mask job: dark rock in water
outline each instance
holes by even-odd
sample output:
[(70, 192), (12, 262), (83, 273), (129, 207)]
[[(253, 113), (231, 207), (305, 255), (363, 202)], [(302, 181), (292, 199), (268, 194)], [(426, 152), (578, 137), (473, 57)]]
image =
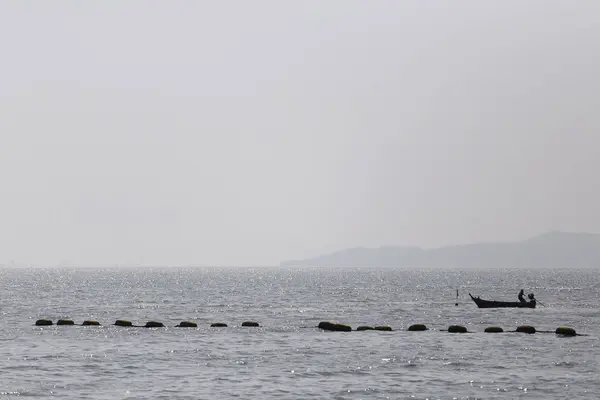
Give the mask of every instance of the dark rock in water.
[(92, 320), (85, 320), (87, 321), (83, 321), (82, 326), (100, 326), (100, 323), (98, 321)]
[(577, 334), (575, 330), (576, 329), (565, 327), (558, 327), (555, 332), (557, 335), (570, 336), (576, 336)]
[(242, 323), (242, 327), (258, 327), (260, 326), (259, 323), (250, 321), (246, 321)]
[(450, 333), (467, 333), (467, 328), (463, 326), (455, 325), (450, 325), (447, 331)]
[(146, 323), (144, 327), (149, 328), (157, 328), (164, 327), (164, 324), (160, 322), (154, 321), (150, 321)]
[(493, 327), (488, 327), (483, 331), (486, 333), (500, 333), (504, 332), (503, 329), (504, 328), (499, 327), (491, 326)]
[(133, 326), (131, 322), (132, 321), (122, 320), (116, 320), (114, 324), (116, 326), (127, 327), (131, 327)]
[(57, 321), (56, 325), (74, 325), (74, 321), (70, 320), (67, 320), (61, 319)]
[(409, 325), (408, 331), (425, 331), (429, 329), (423, 324), (414, 324), (410, 326)]
[(227, 327), (227, 324), (225, 323), (215, 323), (211, 324), (211, 327)]
[(375, 325), (374, 330), (383, 331), (392, 331), (392, 328), (389, 326), (376, 326)]
[(517, 327), (516, 332), (531, 334), (537, 333), (535, 327), (526, 325), (524, 325), (522, 326)]
[(183, 327), (192, 328), (196, 328), (198, 327), (197, 323), (193, 322), (185, 321), (181, 321), (179, 325), (176, 325), (176, 327)]
[(53, 325), (53, 323), (51, 320), (45, 319), (40, 319), (35, 322), (36, 327), (37, 326), (46, 326)]
[(356, 328), (356, 331), (363, 331), (370, 330), (374, 330), (374, 328), (370, 326), (360, 326)]
[(332, 331), (339, 331), (348, 332), (352, 330), (352, 328), (348, 325), (333, 323), (325, 321), (319, 323), (318, 328), (325, 330)]

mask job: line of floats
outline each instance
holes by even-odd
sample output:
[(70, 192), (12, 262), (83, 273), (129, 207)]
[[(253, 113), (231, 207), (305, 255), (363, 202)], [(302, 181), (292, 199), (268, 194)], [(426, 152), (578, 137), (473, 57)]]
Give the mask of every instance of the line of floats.
[[(540, 333), (552, 333), (563, 336), (588, 336), (586, 335), (577, 333), (574, 328), (564, 327), (559, 327), (554, 331), (541, 331), (530, 325), (521, 325), (514, 330), (506, 331), (502, 328), (497, 326), (492, 326), (485, 328), (484, 333), (496, 333), (511, 332), (531, 334)], [(317, 328), (326, 331), (348, 332), (353, 331), (351, 326), (344, 324), (323, 321), (318, 324)], [(134, 325), (131, 321), (125, 320), (116, 320), (113, 326), (126, 327), (159, 328), (167, 327), (162, 322), (154, 321), (149, 321), (144, 325)], [(394, 331), (390, 326), (358, 326), (354, 331), (367, 331), (371, 330), (380, 331)], [(461, 325), (451, 325), (446, 329), (439, 330), (451, 333), (474, 333)], [(430, 330), (425, 324), (415, 324), (408, 327), (406, 331), (414, 332)], [(189, 321), (183, 321), (173, 327), (186, 328), (198, 328), (198, 323)], [(35, 322), (35, 326), (50, 326), (54, 325), (54, 321), (47, 319), (40, 319)], [(73, 320), (67, 319), (60, 319), (55, 324), (59, 326), (71, 326), (76, 325)], [(93, 320), (85, 320), (80, 326), (101, 326), (100, 322)], [(246, 321), (241, 324), (242, 327), (260, 327), (259, 322), (250, 321)], [(210, 324), (210, 328), (225, 328), (229, 326), (225, 323), (217, 323)]]

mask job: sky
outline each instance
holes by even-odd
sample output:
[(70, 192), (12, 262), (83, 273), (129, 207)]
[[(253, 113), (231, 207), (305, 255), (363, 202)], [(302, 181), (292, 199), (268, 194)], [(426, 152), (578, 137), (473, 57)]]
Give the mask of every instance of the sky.
[(333, 0), (125, 1), (3, 1), (0, 10), (0, 265), (275, 265), (284, 260), (304, 258), (355, 246), (414, 245), (428, 247), (484, 241), (521, 240), (550, 230), (600, 232), (600, 77), (600, 2), (593, 0), (456, 0)]

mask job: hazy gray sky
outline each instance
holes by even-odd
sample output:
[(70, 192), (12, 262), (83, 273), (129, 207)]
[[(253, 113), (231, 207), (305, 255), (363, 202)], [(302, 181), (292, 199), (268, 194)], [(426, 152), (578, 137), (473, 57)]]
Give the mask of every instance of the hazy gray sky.
[(477, 241), (522, 239), (548, 230), (600, 232), (600, 2), (595, 0), (441, 1), (408, 0), (248, 1), (80, 1), (13, 1), (0, 4), (0, 263), (37, 264), (264, 265), (354, 246), (405, 245), (433, 246)]

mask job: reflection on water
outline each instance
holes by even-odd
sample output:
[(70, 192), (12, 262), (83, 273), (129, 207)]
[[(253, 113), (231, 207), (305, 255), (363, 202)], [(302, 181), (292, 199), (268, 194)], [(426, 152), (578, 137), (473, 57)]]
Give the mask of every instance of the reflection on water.
[[(64, 269), (0, 270), (2, 289), (0, 344), (0, 399), (21, 396), (54, 396), (79, 399), (152, 398), (186, 399), (258, 396), (262, 398), (460, 398), (512, 399), (517, 398), (590, 398), (600, 393), (598, 370), (599, 280), (597, 271), (495, 270), (417, 270), (382, 268), (248, 268), (154, 269)], [(546, 307), (535, 309), (478, 309), (467, 296), (469, 292), (487, 299), (515, 300), (519, 289), (531, 290)], [(552, 331), (559, 326), (569, 326), (590, 336), (566, 338), (550, 334), (482, 333), (486, 326), (495, 325), (510, 331), (522, 323)], [(395, 332), (321, 332), (313, 327), (325, 319), (353, 325), (390, 325)], [(37, 318), (70, 318), (79, 323), (87, 319), (98, 319), (105, 327), (61, 326), (33, 327)], [(116, 319), (127, 319), (139, 325), (152, 320), (164, 322), (167, 328), (151, 329), (110, 327)], [(451, 334), (439, 331), (453, 324), (466, 325), (473, 334)], [(405, 332), (408, 325), (424, 322), (431, 330), (424, 332)], [(172, 328), (182, 320), (197, 321), (198, 329)], [(261, 328), (241, 328), (242, 321), (260, 321)], [(212, 322), (227, 322), (229, 328), (209, 328)], [(456, 288), (460, 295), (456, 307)]]

